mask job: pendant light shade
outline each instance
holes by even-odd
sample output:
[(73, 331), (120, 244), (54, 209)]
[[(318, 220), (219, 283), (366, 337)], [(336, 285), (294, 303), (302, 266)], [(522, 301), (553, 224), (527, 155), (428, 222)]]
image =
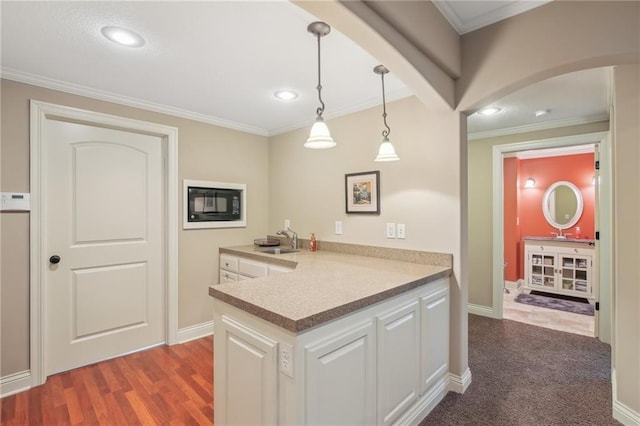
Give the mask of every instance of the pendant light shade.
[(330, 33), (331, 27), (323, 22), (312, 22), (307, 28), (308, 32), (316, 36), (317, 40), (318, 72), (318, 83), (317, 88), (320, 106), (316, 111), (317, 115), (316, 119), (311, 129), (309, 137), (304, 145), (306, 148), (315, 149), (325, 149), (333, 147), (337, 145), (331, 136), (328, 128), (322, 116), (325, 108), (325, 105), (321, 97), (321, 92), (322, 88), (321, 81), (321, 68), (320, 41), (321, 37), (325, 36)]
[(395, 149), (388, 137), (390, 133), (390, 128), (387, 123), (386, 119), (387, 115), (386, 110), (386, 104), (384, 84), (384, 75), (390, 71), (383, 65), (379, 65), (374, 68), (374, 73), (381, 75), (382, 87), (383, 109), (383, 119), (386, 129), (382, 131), (383, 140), (379, 148), (378, 153), (374, 161), (379, 162), (383, 162), (398, 161), (399, 159), (395, 151)]
[(385, 137), (379, 148), (378, 153), (375, 159), (375, 161), (379, 162), (398, 161), (399, 159), (392, 144), (389, 139)]
[(329, 130), (323, 118), (320, 116), (316, 118), (316, 119), (311, 129), (309, 137), (304, 145), (306, 148), (315, 149), (325, 149), (334, 147), (336, 144), (332, 138), (330, 134)]

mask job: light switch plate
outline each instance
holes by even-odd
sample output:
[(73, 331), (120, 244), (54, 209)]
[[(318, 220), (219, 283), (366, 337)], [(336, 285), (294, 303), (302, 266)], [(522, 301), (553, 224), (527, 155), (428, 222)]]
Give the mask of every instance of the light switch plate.
[(398, 239), (405, 239), (406, 237), (405, 230), (405, 224), (397, 224), (396, 231), (396, 235)]
[(336, 221), (335, 224), (335, 234), (338, 235), (342, 235), (343, 233), (342, 222), (340, 221)]
[(386, 226), (386, 237), (392, 239), (396, 238), (396, 224), (394, 223), (387, 223)]
[(284, 228), (286, 231), (289, 227), (290, 229), (290, 220), (288, 219), (284, 219)]

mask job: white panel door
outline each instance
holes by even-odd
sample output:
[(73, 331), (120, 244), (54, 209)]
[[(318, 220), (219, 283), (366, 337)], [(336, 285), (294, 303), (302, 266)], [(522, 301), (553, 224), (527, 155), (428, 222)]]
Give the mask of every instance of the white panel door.
[(163, 145), (160, 137), (48, 119), (45, 126), (44, 181), (45, 252), (47, 256), (59, 256), (59, 264), (51, 257), (45, 277), (46, 374), (49, 375), (165, 342), (165, 314), (163, 162)]
[(420, 366), (419, 354), (420, 348), (419, 344), (420, 334), (419, 307), (418, 301), (414, 300), (392, 311), (377, 317), (378, 339), (378, 424), (390, 425), (415, 402), (419, 394), (420, 382), (419, 376)]
[(355, 327), (305, 348), (306, 368), (305, 408), (307, 425), (375, 425), (375, 391), (376, 387), (375, 368), (376, 359), (375, 330), (373, 323), (366, 323)]

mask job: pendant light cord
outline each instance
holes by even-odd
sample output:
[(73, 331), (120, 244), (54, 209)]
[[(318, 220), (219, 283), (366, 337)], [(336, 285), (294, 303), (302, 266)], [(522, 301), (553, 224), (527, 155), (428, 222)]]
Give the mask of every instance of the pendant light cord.
[(321, 94), (322, 87), (321, 82), (321, 54), (320, 43), (321, 35), (317, 33), (317, 42), (318, 50), (317, 48), (318, 64), (318, 83), (317, 87), (319, 100), (321, 104), (321, 107), (317, 108), (316, 112), (317, 112), (318, 117), (322, 117), (325, 107), (325, 105), (322, 99)]
[(383, 108), (383, 119), (386, 130), (383, 130), (382, 133), (383, 137), (386, 138), (389, 136), (390, 132), (390, 128), (387, 123), (386, 116), (387, 118), (386, 107), (385, 89), (384, 80), (384, 73), (381, 73), (382, 85)]

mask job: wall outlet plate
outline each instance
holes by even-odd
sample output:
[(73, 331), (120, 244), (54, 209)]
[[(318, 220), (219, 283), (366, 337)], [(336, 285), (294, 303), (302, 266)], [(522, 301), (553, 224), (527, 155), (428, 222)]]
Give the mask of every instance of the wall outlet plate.
[(335, 234), (337, 235), (341, 235), (343, 234), (343, 230), (342, 223), (341, 221), (336, 221), (335, 224)]
[(292, 378), (294, 377), (293, 372), (293, 349), (292, 345), (285, 343), (279, 343), (279, 371), (284, 374)]
[(398, 239), (405, 239), (406, 237), (405, 230), (406, 232), (405, 224), (397, 224), (396, 231), (396, 235)]
[(396, 224), (394, 223), (387, 223), (386, 226), (386, 237), (392, 239), (396, 238)]
[(291, 227), (290, 220), (288, 219), (284, 219), (284, 229), (286, 230)]

